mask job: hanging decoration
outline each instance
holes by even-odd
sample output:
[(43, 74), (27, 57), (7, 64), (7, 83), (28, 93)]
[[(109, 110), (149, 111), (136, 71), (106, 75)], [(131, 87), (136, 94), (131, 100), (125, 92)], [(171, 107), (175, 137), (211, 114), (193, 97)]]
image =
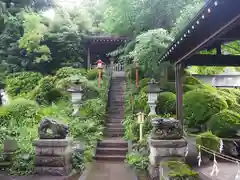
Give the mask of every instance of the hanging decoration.
[(219, 172), (219, 170), (217, 166), (217, 164), (218, 164), (216, 160), (216, 156), (214, 152), (214, 162), (213, 160), (214, 164), (213, 162), (212, 172), (210, 174), (212, 177), (213, 175), (217, 176)]
[(199, 147), (199, 153), (197, 158), (198, 160), (198, 166), (200, 167), (202, 162), (201, 155), (201, 146), (199, 145), (198, 149)]
[(220, 145), (219, 152), (222, 153), (223, 149), (223, 142), (221, 138), (220, 141)]
[(236, 161), (236, 162), (238, 166), (237, 174), (236, 175), (234, 180), (239, 180), (240, 178), (240, 165), (239, 161)]

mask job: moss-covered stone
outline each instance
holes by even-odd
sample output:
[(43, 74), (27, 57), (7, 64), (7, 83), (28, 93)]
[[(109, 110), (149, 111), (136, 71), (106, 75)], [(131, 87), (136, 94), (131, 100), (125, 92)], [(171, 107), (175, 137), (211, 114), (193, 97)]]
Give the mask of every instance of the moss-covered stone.
[(199, 178), (198, 173), (191, 170), (189, 166), (186, 164), (182, 162), (178, 161), (167, 161), (165, 162), (160, 165), (167, 167), (169, 170), (168, 174), (167, 174), (170, 180), (183, 180), (181, 179), (188, 180), (198, 180)]

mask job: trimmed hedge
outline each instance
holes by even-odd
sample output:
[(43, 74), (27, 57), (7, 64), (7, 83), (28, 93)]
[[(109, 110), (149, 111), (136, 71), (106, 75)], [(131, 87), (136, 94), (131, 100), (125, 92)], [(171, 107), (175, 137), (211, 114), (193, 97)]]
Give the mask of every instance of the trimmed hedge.
[(235, 95), (228, 93), (220, 89), (219, 88), (218, 92), (226, 101), (228, 105), (228, 106), (232, 106), (232, 105), (237, 103), (237, 99)]
[(196, 78), (192, 76), (185, 76), (184, 81), (183, 79), (183, 84), (192, 85), (203, 85), (203, 83), (199, 80)]
[(240, 114), (237, 113), (230, 110), (224, 110), (220, 112), (215, 114), (214, 114), (208, 122), (207, 125), (208, 129), (213, 132), (216, 136), (228, 138), (235, 137), (237, 132), (240, 128)]
[(202, 146), (212, 150), (218, 152), (220, 147), (220, 138), (213, 134), (212, 132), (208, 131), (209, 132), (205, 132), (197, 135), (196, 140), (197, 145), (201, 145)]
[(202, 89), (195, 89), (197, 90), (190, 91), (184, 94), (184, 111), (185, 121), (188, 126), (188, 127), (192, 127), (202, 125), (206, 123), (211, 117), (213, 115), (219, 112), (224, 109), (228, 108), (228, 106), (225, 100), (219, 95), (208, 90)]
[(158, 113), (163, 114), (175, 114), (176, 110), (176, 95), (174, 93), (170, 92), (163, 92), (158, 95), (157, 107), (156, 108)]

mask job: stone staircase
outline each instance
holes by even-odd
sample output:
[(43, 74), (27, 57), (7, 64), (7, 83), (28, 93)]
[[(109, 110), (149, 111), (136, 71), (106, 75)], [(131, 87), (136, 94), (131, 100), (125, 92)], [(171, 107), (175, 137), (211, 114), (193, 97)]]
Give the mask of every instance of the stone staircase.
[(124, 98), (125, 78), (123, 77), (113, 77), (111, 84), (109, 96), (108, 118), (107, 125), (106, 123), (105, 137), (102, 141), (98, 143), (97, 148), (95, 159), (97, 160), (114, 161), (124, 161), (125, 157), (126, 154), (128, 150), (128, 146), (127, 142), (124, 141), (122, 137), (124, 136), (124, 128), (122, 125), (122, 121), (124, 117)]

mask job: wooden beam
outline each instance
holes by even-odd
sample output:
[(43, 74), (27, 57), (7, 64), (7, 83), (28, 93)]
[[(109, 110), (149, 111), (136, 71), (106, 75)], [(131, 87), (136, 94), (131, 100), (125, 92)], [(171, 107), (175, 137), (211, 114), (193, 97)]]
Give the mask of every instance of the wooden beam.
[(87, 56), (87, 69), (90, 69), (91, 67), (91, 60), (90, 51), (90, 47), (88, 47)]
[(183, 137), (183, 119), (184, 121), (183, 112), (183, 81), (184, 69), (184, 65), (179, 63), (180, 64), (175, 64), (175, 74), (176, 84), (175, 82), (176, 88), (176, 112), (177, 118), (180, 122), (181, 130), (181, 134)]
[(202, 66), (240, 66), (240, 56), (234, 55), (210, 55), (198, 54), (191, 57), (185, 61), (186, 65), (191, 66), (191, 65)]

